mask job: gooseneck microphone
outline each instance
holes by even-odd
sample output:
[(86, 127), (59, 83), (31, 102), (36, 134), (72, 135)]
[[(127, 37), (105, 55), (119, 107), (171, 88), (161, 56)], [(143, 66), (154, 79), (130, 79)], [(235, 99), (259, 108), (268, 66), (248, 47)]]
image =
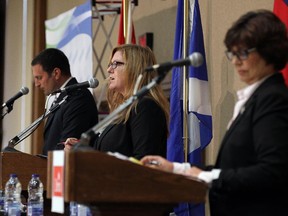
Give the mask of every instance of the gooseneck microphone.
[(22, 87), (16, 95), (15, 95), (4, 103), (2, 104), (2, 108), (6, 107), (4, 106), (8, 107), (12, 105), (13, 105), (14, 101), (21, 97), (21, 96), (25, 95), (29, 93), (29, 89), (26, 87)]
[(173, 67), (182, 66), (189, 66), (198, 67), (202, 65), (204, 60), (202, 54), (198, 52), (194, 52), (186, 58), (164, 63), (160, 64), (157, 64), (146, 68), (145, 71), (154, 71), (152, 70), (161, 71), (165, 71), (169, 70)]
[(95, 88), (99, 85), (99, 81), (95, 78), (92, 78), (88, 81), (84, 81), (86, 82), (79, 83), (62, 88), (55, 91), (50, 94), (53, 94), (65, 92), (68, 92), (66, 93), (73, 91), (80, 90), (86, 88)]

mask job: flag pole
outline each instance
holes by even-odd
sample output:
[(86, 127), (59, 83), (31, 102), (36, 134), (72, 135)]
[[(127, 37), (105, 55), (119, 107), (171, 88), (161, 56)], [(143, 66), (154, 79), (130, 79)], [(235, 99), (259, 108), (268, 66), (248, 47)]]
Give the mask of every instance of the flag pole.
[(127, 44), (127, 39), (128, 41), (127, 34), (128, 30), (127, 26), (128, 20), (128, 0), (123, 0), (123, 5), (122, 3), (123, 7), (122, 9), (123, 13), (123, 33), (125, 41), (125, 44)]
[[(188, 160), (188, 145), (189, 141), (188, 132), (188, 88), (189, 90), (188, 81), (188, 66), (184, 66), (186, 67), (183, 67), (183, 141), (184, 159), (186, 163)], [(184, 5), (183, 22), (183, 57), (184, 59), (187, 55), (188, 51), (188, 35), (189, 31), (188, 20), (188, 1), (190, 0), (183, 0), (184, 2), (183, 7)]]
[(132, 1), (130, 0), (128, 0), (127, 13), (126, 12), (127, 18), (127, 31), (126, 35), (127, 39), (126, 40), (126, 44), (130, 43), (129, 44), (132, 42)]
[(123, 30), (124, 34), (125, 44), (130, 44), (132, 35), (131, 37), (132, 32), (131, 31), (132, 27), (131, 24), (132, 26), (131, 8), (132, 7), (131, 4), (132, 4), (131, 0), (123, 0)]

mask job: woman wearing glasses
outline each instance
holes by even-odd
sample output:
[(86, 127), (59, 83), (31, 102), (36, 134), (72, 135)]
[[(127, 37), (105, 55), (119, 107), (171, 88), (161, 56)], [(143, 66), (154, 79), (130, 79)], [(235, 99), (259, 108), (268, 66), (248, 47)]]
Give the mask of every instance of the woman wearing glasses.
[[(140, 159), (144, 156), (150, 154), (159, 154), (166, 157), (166, 142), (168, 134), (169, 108), (169, 103), (162, 90), (160, 84), (153, 88), (142, 98), (138, 101), (136, 101), (127, 109), (120, 114), (119, 118), (104, 130), (97, 139), (94, 145), (95, 149), (106, 152), (117, 152), (125, 155), (129, 157), (133, 157)], [(156, 64), (155, 56), (151, 50), (137, 45), (122, 45), (113, 49), (107, 70), (109, 77), (107, 99), (111, 113), (113, 111), (134, 94), (135, 87), (137, 91), (152, 81), (157, 75), (157, 71), (145, 72), (146, 67)], [(72, 147), (68, 144), (74, 144), (76, 141), (70, 138), (66, 141), (65, 150), (68, 150)], [(136, 81), (141, 74), (143, 76), (137, 88)]]
[(222, 142), (215, 166), (203, 170), (189, 164), (172, 163), (160, 157), (154, 156), (143, 157), (142, 162), (147, 164), (152, 160), (161, 169), (196, 177), (208, 183), (211, 187), (209, 194), (211, 216), (251, 216), (288, 215), (288, 96), (288, 91), (285, 85), (282, 75), (279, 71), (285, 67), (288, 59), (288, 45), (287, 32), (284, 24), (271, 12), (263, 10), (246, 13), (236, 21), (228, 31), (224, 41), (227, 48), (226, 55), (234, 66), (236, 72), (247, 87), (237, 92), (238, 100), (234, 108), (234, 113)]

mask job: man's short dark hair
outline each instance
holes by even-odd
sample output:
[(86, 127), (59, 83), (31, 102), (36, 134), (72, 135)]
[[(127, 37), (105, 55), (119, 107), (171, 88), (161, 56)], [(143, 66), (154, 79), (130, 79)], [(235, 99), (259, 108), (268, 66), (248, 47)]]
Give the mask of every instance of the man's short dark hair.
[(71, 76), (70, 67), (69, 61), (65, 54), (60, 50), (55, 48), (49, 48), (42, 51), (32, 60), (31, 65), (34, 66), (38, 64), (40, 64), (45, 72), (47, 72), (50, 76), (51, 74), (55, 68), (59, 68), (61, 71), (62, 75), (69, 76)]

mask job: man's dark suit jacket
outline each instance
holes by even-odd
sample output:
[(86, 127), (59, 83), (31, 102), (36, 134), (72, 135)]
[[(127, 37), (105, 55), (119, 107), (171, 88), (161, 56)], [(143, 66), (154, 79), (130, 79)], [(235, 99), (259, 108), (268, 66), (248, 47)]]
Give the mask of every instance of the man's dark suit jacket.
[(212, 216), (257, 216), (288, 215), (288, 92), (281, 74), (276, 73), (263, 82), (255, 91), (247, 102), (239, 115), (232, 124), (223, 139), (216, 163), (215, 168), (219, 168), (222, 170), (220, 174), (219, 179), (212, 182), (212, 187), (210, 191), (210, 204)]
[(158, 104), (153, 100), (149, 98), (145, 97), (138, 102), (136, 109), (131, 109), (131, 114), (126, 124), (121, 123), (107, 126), (95, 143), (94, 148), (101, 151), (106, 152), (118, 152), (125, 155), (130, 157), (134, 157), (140, 159), (144, 156), (150, 154), (156, 154), (161, 156), (166, 157), (167, 128), (166, 124), (166, 120), (164, 112)]
[[(63, 103), (58, 110), (57, 110), (49, 116), (45, 125), (44, 134), (44, 141), (43, 154), (46, 155), (48, 151), (63, 148), (63, 146), (57, 146), (57, 144), (65, 140), (70, 137), (80, 138), (81, 134), (94, 126), (98, 121), (98, 113), (95, 101), (92, 95), (88, 89), (83, 89), (81, 90), (77, 90), (70, 93), (68, 95), (67, 102)], [(59, 95), (56, 102), (59, 103), (67, 94), (64, 92)], [(68, 82), (66, 86), (77, 84), (75, 77)]]

